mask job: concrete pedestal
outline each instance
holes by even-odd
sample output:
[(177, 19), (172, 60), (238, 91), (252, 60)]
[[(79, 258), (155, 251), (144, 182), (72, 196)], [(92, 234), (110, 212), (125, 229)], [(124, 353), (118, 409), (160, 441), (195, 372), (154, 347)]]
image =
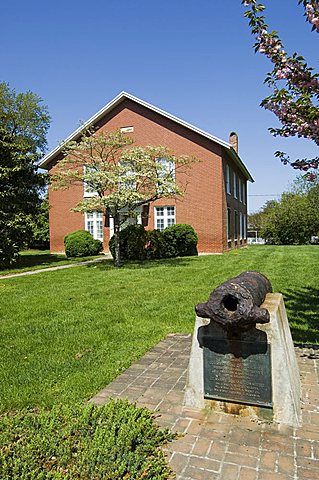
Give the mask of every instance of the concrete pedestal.
[[(274, 422), (294, 426), (300, 426), (300, 377), (290, 330), (282, 295), (275, 292), (275, 294), (268, 294), (262, 307), (267, 309), (270, 314), (270, 322), (266, 324), (256, 324), (257, 331), (264, 332), (267, 337), (267, 342), (270, 346), (271, 360), (272, 408), (268, 409)], [(246, 415), (263, 416), (263, 409), (259, 407), (239, 404), (236, 410), (236, 403), (217, 400), (213, 401), (204, 398), (204, 366), (202, 342), (201, 337), (203, 330), (209, 331), (210, 320), (199, 317), (196, 317), (187, 381), (184, 399), (184, 405), (190, 408), (202, 409), (208, 406), (231, 413), (240, 413)]]

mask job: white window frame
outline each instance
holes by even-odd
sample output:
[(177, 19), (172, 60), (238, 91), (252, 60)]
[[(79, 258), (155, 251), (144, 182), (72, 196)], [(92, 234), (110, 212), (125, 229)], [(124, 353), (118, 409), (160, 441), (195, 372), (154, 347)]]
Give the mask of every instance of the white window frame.
[(246, 184), (244, 181), (242, 184), (242, 192), (243, 204), (246, 205)]
[(96, 239), (97, 239), (103, 242), (103, 225), (104, 221), (103, 214), (102, 212), (94, 211), (92, 212), (86, 212), (85, 215), (85, 230), (90, 232), (95, 240)]
[(231, 173), (229, 165), (227, 163), (226, 168), (226, 192), (227, 194), (231, 194), (231, 180), (230, 182), (231, 177)]
[(241, 241), (243, 238), (243, 216), (242, 212), (239, 212), (239, 237)]
[[(154, 207), (154, 229), (160, 230), (161, 231), (168, 227), (169, 226), (176, 224), (176, 210), (175, 206), (171, 205), (167, 205), (169, 206), (158, 206)], [(159, 228), (159, 221), (163, 220), (162, 224)], [(173, 209), (173, 214), (171, 213), (172, 211)]]

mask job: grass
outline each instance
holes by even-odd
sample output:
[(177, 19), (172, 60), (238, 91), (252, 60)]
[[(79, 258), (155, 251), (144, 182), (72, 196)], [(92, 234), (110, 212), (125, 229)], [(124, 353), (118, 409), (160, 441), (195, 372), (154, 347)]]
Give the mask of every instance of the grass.
[(4, 411), (37, 406), (50, 407), (58, 403), (70, 404), (89, 399), (168, 333), (179, 332), (192, 332), (194, 324), (194, 305), (207, 300), (210, 292), (223, 281), (245, 270), (257, 270), (265, 274), (272, 283), (274, 291), (283, 293), (295, 342), (319, 343), (318, 323), (319, 263), (319, 246), (291, 246), (286, 247), (256, 246), (217, 256), (192, 257), (142, 263), (133, 263), (117, 270), (108, 262), (24, 277), (0, 280), (0, 410)]
[(18, 273), (51, 267), (66, 265), (80, 262), (97, 258), (104, 258), (101, 255), (97, 256), (81, 258), (68, 258), (63, 254), (50, 254), (50, 250), (28, 250), (21, 252), (16, 262), (11, 267), (4, 269), (0, 269), (0, 276), (10, 275), (13, 274)]

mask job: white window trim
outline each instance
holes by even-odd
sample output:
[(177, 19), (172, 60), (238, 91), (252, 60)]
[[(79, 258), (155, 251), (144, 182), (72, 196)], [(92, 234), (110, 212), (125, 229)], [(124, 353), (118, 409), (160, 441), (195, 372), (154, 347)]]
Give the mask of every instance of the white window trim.
[(239, 214), (239, 237), (241, 241), (243, 238), (243, 215), (241, 211)]
[[(169, 226), (176, 224), (176, 207), (173, 205), (169, 205), (165, 206), (158, 206), (154, 207), (154, 229), (161, 230), (163, 230)], [(159, 219), (163, 219), (163, 227), (162, 229), (158, 228), (157, 223), (158, 218)], [(173, 208), (174, 210), (174, 215), (168, 215), (167, 209), (169, 208)], [(163, 208), (163, 215), (158, 215), (158, 210), (156, 210), (160, 208)], [(168, 224), (168, 220), (173, 218), (173, 223)]]
[[(89, 231), (93, 236), (94, 239), (97, 239), (103, 242), (103, 236), (104, 238), (103, 231), (103, 213), (101, 218), (101, 212), (94, 211), (89, 213), (89, 214), (93, 214), (93, 218), (88, 218), (88, 213), (86, 213), (85, 214), (85, 230)], [(98, 235), (98, 222), (102, 222), (102, 232), (101, 236)], [(91, 232), (88, 226), (89, 222), (93, 222), (93, 232)]]

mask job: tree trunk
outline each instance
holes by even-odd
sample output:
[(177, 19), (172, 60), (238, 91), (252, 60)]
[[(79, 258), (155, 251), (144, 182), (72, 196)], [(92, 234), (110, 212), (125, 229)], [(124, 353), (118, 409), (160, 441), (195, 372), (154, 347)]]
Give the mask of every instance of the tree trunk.
[(114, 240), (115, 254), (114, 263), (116, 267), (120, 267), (121, 265), (120, 252), (120, 215), (116, 213), (113, 217), (114, 227)]

